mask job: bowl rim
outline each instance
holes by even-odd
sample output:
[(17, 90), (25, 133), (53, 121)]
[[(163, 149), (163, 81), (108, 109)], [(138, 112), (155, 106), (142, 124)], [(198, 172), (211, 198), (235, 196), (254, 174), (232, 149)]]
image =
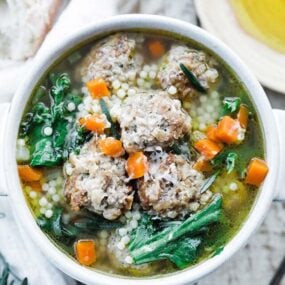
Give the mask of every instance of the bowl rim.
[[(77, 30), (71, 35), (64, 39), (46, 54), (39, 54), (34, 60), (33, 66), (26, 78), (18, 88), (12, 102), (5, 131), (4, 172), (12, 204), (16, 205), (13, 209), (16, 221), (21, 224), (37, 246), (53, 264), (70, 276), (87, 284), (100, 284), (105, 285), (114, 284), (123, 285), (127, 281), (129, 285), (152, 284), (154, 280), (159, 285), (185, 284), (197, 280), (213, 271), (221, 265), (246, 243), (250, 236), (260, 225), (268, 210), (272, 200), (277, 176), (279, 147), (275, 122), (270, 104), (262, 88), (255, 77), (234, 53), (223, 43), (205, 31), (198, 27), (180, 20), (162, 16), (138, 14), (131, 14), (111, 17), (91, 24)], [(92, 37), (105, 33), (124, 31), (132, 28), (142, 28), (150, 30), (171, 32), (182, 35), (200, 43), (222, 58), (238, 76), (248, 90), (257, 110), (264, 133), (265, 154), (270, 171), (247, 219), (239, 231), (227, 244), (221, 253), (194, 266), (182, 271), (178, 271), (172, 274), (138, 279), (109, 275), (83, 267), (67, 256), (57, 247), (50, 240), (37, 225), (25, 199), (17, 173), (16, 158), (16, 141), (19, 124), (22, 114), (30, 96), (31, 91), (44, 73), (56, 59), (60, 57), (63, 53), (82, 42)]]

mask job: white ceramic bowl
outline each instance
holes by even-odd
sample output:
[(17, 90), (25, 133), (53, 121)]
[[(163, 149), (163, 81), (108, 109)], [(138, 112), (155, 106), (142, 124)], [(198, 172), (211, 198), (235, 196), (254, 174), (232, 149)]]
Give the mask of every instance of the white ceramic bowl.
[[(221, 42), (203, 30), (185, 22), (159, 16), (141, 15), (124, 15), (111, 18), (97, 23), (75, 32), (70, 38), (63, 40), (52, 50), (47, 54), (42, 54), (36, 59), (32, 70), (26, 77), (25, 81), (19, 88), (9, 109), (4, 132), (4, 142), (5, 150), (2, 154), (5, 158), (0, 160), (6, 164), (2, 165), (16, 220), (20, 223), (37, 246), (52, 263), (67, 274), (87, 284), (110, 285), (145, 285), (149, 284), (164, 285), (170, 285), (189, 284), (204, 276), (219, 267), (244, 245), (263, 220), (268, 210), (276, 191), (283, 179), (280, 174), (284, 169), (284, 165), (279, 164), (281, 160), (285, 161), (284, 152), (280, 153), (277, 126), (273, 116), (277, 116), (278, 124), (285, 120), (285, 113), (279, 110), (274, 113), (263, 90), (257, 80), (248, 69), (232, 51)], [(152, 278), (134, 279), (109, 275), (81, 266), (58, 249), (47, 237), (37, 225), (26, 203), (18, 178), (15, 153), (18, 128), (24, 109), (34, 87), (48, 68), (65, 52), (88, 39), (119, 31), (128, 31), (133, 29), (142, 29), (171, 32), (194, 40), (210, 49), (225, 61), (233, 70), (246, 87), (253, 101), (259, 116), (264, 136), (266, 159), (270, 169), (269, 173), (261, 189), (249, 215), (243, 226), (220, 254), (185, 270), (168, 275)], [(281, 141), (285, 142), (284, 136)]]

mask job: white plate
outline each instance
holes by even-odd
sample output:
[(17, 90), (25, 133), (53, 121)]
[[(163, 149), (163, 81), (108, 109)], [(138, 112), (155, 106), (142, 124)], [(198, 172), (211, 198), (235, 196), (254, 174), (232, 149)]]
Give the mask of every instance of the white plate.
[(238, 23), (232, 8), (228, 0), (195, 0), (195, 5), (202, 27), (223, 41), (235, 51), (252, 70), (261, 83), (267, 87), (285, 94), (285, 55), (276, 51), (249, 35)]

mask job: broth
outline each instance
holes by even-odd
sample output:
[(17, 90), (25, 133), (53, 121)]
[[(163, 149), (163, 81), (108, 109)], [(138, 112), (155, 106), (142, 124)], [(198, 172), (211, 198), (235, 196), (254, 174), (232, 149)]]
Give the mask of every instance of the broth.
[[(39, 225), (57, 247), (76, 261), (102, 272), (127, 276), (140, 277), (166, 274), (192, 266), (219, 253), (238, 231), (246, 219), (258, 192), (258, 187), (249, 181), (247, 168), (252, 158), (264, 159), (263, 139), (258, 117), (247, 90), (224, 61), (197, 43), (170, 35), (161, 36), (147, 32), (131, 32), (106, 37), (105, 42), (93, 41), (66, 55), (46, 73), (35, 89), (26, 108), (20, 129), (17, 144), (17, 155), (22, 186), (29, 205)], [(198, 143), (207, 140), (209, 126), (219, 127), (223, 118), (230, 117), (236, 123), (241, 105), (249, 112), (248, 125), (243, 129), (239, 122), (239, 135), (236, 142), (228, 143), (222, 139), (210, 139), (210, 144), (220, 150), (210, 159)], [(221, 197), (222, 205), (216, 220), (180, 236), (170, 244), (162, 244), (164, 235), (157, 239), (158, 234), (166, 230), (180, 232), (179, 226), (214, 203)], [(151, 225), (144, 237), (152, 246), (151, 235), (156, 242), (152, 257), (138, 251), (146, 245), (135, 236), (144, 219)], [(92, 240), (96, 248), (96, 259), (88, 264), (80, 259), (78, 241)], [(177, 68), (177, 60), (191, 67), (195, 82), (188, 82)], [(98, 142), (106, 142), (106, 137), (116, 137), (116, 130), (121, 138), (116, 140), (116, 149), (103, 148)], [(179, 245), (188, 240), (184, 245), (189, 253), (193, 248), (193, 256), (181, 256)], [(140, 158), (132, 165), (130, 158), (134, 153)], [(163, 138), (153, 135), (157, 128), (163, 132)], [(124, 197), (119, 201), (111, 201), (119, 192)], [(199, 171), (197, 162), (206, 164), (207, 168)], [(158, 198), (152, 198), (152, 188), (159, 192)], [(101, 100), (105, 102), (111, 117), (110, 121)], [(172, 197), (167, 209), (164, 197)], [(105, 175), (111, 171), (107, 186), (101, 181), (107, 181)], [(171, 63), (177, 72), (172, 79)], [(208, 190), (201, 191), (208, 179)], [(136, 111), (134, 118), (129, 119), (128, 115)], [(140, 105), (145, 113), (145, 119), (140, 112)], [(182, 179), (184, 171), (188, 172), (187, 177)], [(90, 184), (92, 195), (86, 190)], [(140, 162), (147, 159), (147, 166)], [(39, 102), (44, 103), (35, 110)], [(98, 196), (102, 190), (104, 198)], [(97, 115), (104, 116), (96, 121)], [(59, 76), (67, 72), (67, 77)], [(95, 50), (100, 45), (101, 51)], [(114, 152), (120, 148), (121, 153)], [(155, 188), (158, 180), (160, 186)], [(139, 176), (142, 170), (144, 177)]]

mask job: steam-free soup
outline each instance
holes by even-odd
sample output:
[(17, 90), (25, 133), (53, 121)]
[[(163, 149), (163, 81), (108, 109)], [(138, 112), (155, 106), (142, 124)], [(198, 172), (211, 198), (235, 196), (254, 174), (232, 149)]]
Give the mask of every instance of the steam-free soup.
[(268, 170), (265, 161), (262, 134), (256, 111), (244, 86), (219, 57), (195, 43), (173, 37), (147, 33), (127, 33), (121, 32), (93, 41), (65, 56), (46, 73), (33, 92), (20, 126), (17, 144), (17, 158), (19, 174), (24, 192), (30, 207), (39, 226), (58, 247), (76, 261), (85, 266), (113, 274), (139, 277), (164, 274), (183, 269), (219, 254), (245, 220)]

